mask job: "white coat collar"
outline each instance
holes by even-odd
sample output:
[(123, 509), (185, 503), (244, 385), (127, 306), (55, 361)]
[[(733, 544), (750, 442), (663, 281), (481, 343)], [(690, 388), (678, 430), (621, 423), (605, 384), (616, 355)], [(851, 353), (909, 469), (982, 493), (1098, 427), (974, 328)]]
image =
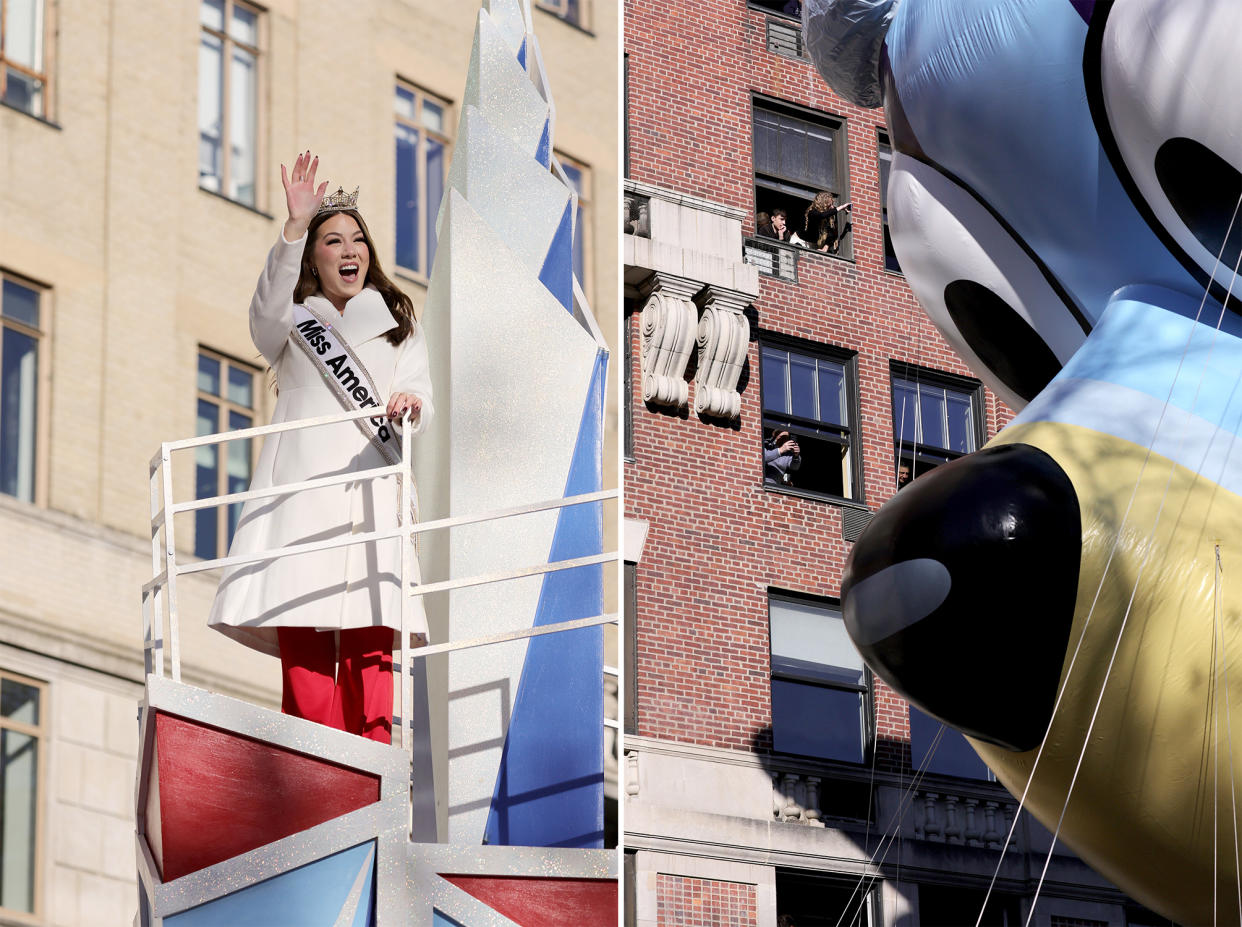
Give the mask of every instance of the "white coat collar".
[(307, 297), (306, 304), (324, 319), (331, 321), (334, 327), (354, 348), (397, 327), (397, 323), (379, 292), (372, 287), (367, 287), (347, 302), (344, 313), (338, 313), (330, 301), (318, 294)]

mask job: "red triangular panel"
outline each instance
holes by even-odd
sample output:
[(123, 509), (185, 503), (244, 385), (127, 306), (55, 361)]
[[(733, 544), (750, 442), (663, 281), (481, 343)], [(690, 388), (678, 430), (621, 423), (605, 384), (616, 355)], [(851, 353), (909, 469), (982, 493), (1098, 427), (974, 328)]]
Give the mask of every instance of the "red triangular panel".
[(162, 879), (167, 882), (379, 801), (379, 777), (160, 712), (156, 716), (160, 832), (155, 841), (147, 834), (148, 843), (162, 844)]
[(613, 880), (484, 876), (441, 874), (443, 878), (523, 927), (591, 927), (617, 924), (617, 882)]

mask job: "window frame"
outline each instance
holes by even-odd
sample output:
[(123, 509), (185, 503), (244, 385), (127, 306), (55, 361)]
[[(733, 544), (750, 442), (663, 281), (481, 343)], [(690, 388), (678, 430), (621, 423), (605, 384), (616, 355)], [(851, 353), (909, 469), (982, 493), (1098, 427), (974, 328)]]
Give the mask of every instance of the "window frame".
[[(10, 328), (35, 339), (37, 368), (35, 378), (36, 399), (33, 459), (32, 463), (34, 486), (31, 500), (24, 500), (17, 496), (3, 493), (6, 497), (15, 501), (45, 507), (48, 503), (50, 428), (51, 345), (52, 323), (51, 288), (22, 275), (0, 268), (0, 301), (4, 282), (8, 281), (32, 291), (36, 294), (40, 325), (36, 328), (5, 316), (0, 304), (0, 339), (5, 329)], [(3, 385), (0, 381), (0, 399)]]
[[(829, 189), (838, 204), (851, 202), (851, 182), (849, 166), (849, 128), (847, 118), (759, 93), (751, 92), (751, 183), (753, 195), (752, 217), (762, 211), (771, 211), (760, 206), (760, 189), (768, 189), (770, 194), (798, 200), (805, 203), (796, 217), (791, 214), (787, 223), (791, 233), (804, 231), (805, 208), (810, 205), (816, 192), (800, 180), (760, 171), (757, 164), (755, 138), (756, 112), (760, 110), (794, 119), (830, 131), (833, 135), (832, 167), (836, 189)], [(821, 252), (811, 247), (794, 246), (806, 253), (855, 262), (852, 226), (850, 231), (840, 233), (837, 254)], [(851, 214), (847, 211), (840, 218), (841, 228), (852, 223)], [(795, 188), (810, 195), (802, 196)], [(761, 178), (775, 178), (761, 183)]]
[[(863, 467), (863, 456), (860, 395), (858, 379), (858, 352), (766, 330), (760, 330), (756, 333), (759, 346), (759, 361), (761, 440), (759, 459), (761, 484), (766, 491), (794, 494), (806, 498), (840, 504), (866, 505)], [(762, 467), (762, 436), (769, 427), (789, 427), (792, 434), (800, 427), (809, 438), (810, 425), (800, 424), (809, 420), (786, 415), (784, 421), (769, 422), (780, 417), (769, 414), (764, 401), (763, 352), (765, 347), (774, 347), (842, 365), (846, 392), (845, 406), (848, 423), (844, 426), (827, 425), (846, 432), (845, 440), (837, 442), (845, 444), (850, 459), (843, 469), (848, 469), (851, 483), (849, 494), (839, 495), (804, 488), (769, 484), (764, 478)]]
[[(903, 457), (910, 457), (912, 480), (929, 470), (978, 450), (986, 443), (986, 412), (983, 385), (979, 380), (898, 361), (890, 360), (890, 410), (893, 416), (892, 429), (894, 452), (894, 475), (899, 471)], [(972, 418), (972, 435), (975, 447), (972, 451), (960, 452), (934, 445), (927, 445), (918, 441), (913, 445), (907, 445), (901, 439), (901, 427), (897, 419), (895, 404), (895, 385), (896, 378), (965, 395), (969, 398)], [(903, 451), (903, 447), (910, 447), (909, 451)]]
[[(874, 677), (869, 667), (863, 664), (863, 682), (856, 684), (792, 671), (779, 671), (774, 664), (772, 648), (772, 605), (774, 601), (816, 606), (827, 612), (834, 612), (844, 621), (841, 601), (837, 598), (813, 595), (808, 593), (776, 587), (766, 589), (769, 663), (769, 712), (771, 721), (772, 751), (776, 755), (809, 759), (816, 762), (845, 764), (852, 767), (868, 763), (874, 753), (876, 732), (874, 685)], [(860, 721), (861, 758), (857, 761), (812, 754), (803, 754), (780, 750), (776, 745), (776, 714), (772, 704), (772, 688), (777, 679), (797, 684), (836, 691), (854, 692), (861, 696)]]
[[(216, 433), (235, 430), (227, 427), (228, 413), (235, 411), (250, 416), (252, 427), (258, 423), (260, 413), (259, 402), (262, 383), (261, 370), (256, 366), (200, 344), (195, 358), (207, 357), (221, 364), (220, 382), (223, 396), (206, 392), (198, 386), (197, 377), (198, 366), (196, 362), (195, 401), (195, 415), (200, 402), (205, 401), (217, 406)], [(228, 529), (228, 515), (231, 505), (221, 505), (211, 509), (202, 509), (195, 512), (194, 546), (194, 554), (205, 560), (226, 556), (231, 542)], [(229, 367), (245, 371), (251, 376), (251, 388), (254, 406), (246, 407), (229, 399), (227, 395), (228, 373)], [(197, 549), (197, 518), (213, 516), (216, 520), (216, 551), (209, 557), (204, 557)], [(228, 495), (227, 453), (231, 442), (210, 446), (216, 457), (215, 465), (217, 470), (216, 495)], [(251, 438), (248, 480), (253, 480), (261, 442)], [(194, 465), (195, 498), (199, 498), (197, 492), (197, 461)]]
[[(221, 41), (222, 68), (220, 97), (221, 101), (221, 171), (218, 179), (219, 189), (214, 190), (204, 185), (200, 162), (199, 189), (258, 212), (266, 196), (265, 172), (260, 167), (265, 161), (265, 120), (261, 101), (266, 98), (266, 86), (263, 50), (267, 47), (267, 17), (264, 9), (246, 0), (220, 0), (224, 4), (223, 31), (210, 28), (201, 21), (202, 0), (198, 0), (199, 18), (199, 47), (202, 48), (202, 36), (206, 33)], [(254, 200), (249, 203), (230, 194), (229, 187), (233, 165), (231, 150), (231, 71), (232, 51), (235, 46), (251, 53), (255, 61), (254, 124)], [(234, 7), (240, 7), (255, 15), (257, 44), (252, 46), (234, 39), (229, 32)]]
[[(893, 247), (889, 225), (887, 197), (888, 184), (884, 177), (890, 176), (893, 151), (889, 134), (883, 129), (877, 129), (877, 177), (881, 208), (881, 222), (883, 261), (884, 272), (904, 276)], [(885, 159), (890, 163), (887, 175), (883, 166)], [(887, 159), (884, 155), (887, 150)]]
[(535, 7), (583, 31), (590, 31), (591, 13), (591, 0), (535, 0)]
[[(43, 71), (39, 72), (12, 61), (6, 55), (4, 46), (0, 44), (0, 104), (7, 108), (44, 121), (51, 121), (54, 112), (55, 96), (53, 76), (56, 72), (55, 49), (52, 39), (56, 34), (54, 19), (57, 5), (47, 0), (33, 0), (42, 10), (42, 29), (39, 39), (41, 47)], [(8, 77), (8, 72), (10, 68), (42, 82), (43, 90), (43, 102), (40, 111), (30, 111), (5, 101)], [(8, 3), (14, 0), (0, 0), (0, 25), (6, 21)], [(0, 26), (0, 35), (5, 30)]]
[[(430, 281), (431, 263), (428, 259), (430, 242), (427, 230), (435, 216), (425, 212), (428, 204), (427, 191), (427, 160), (429, 135), (443, 146), (443, 158), (441, 203), (448, 192), (449, 166), (453, 155), (454, 141), (448, 129), (454, 124), (452, 102), (414, 82), (397, 75), (393, 85), (393, 139), (395, 144), (398, 125), (417, 134), (418, 142), (415, 156), (416, 186), (415, 224), (418, 229), (417, 268), (401, 263), (398, 236), (397, 213), (393, 214), (394, 266), (398, 272), (425, 285)], [(428, 101), (441, 108), (443, 130), (438, 132), (427, 127), (421, 120), (424, 105)], [(396, 96), (401, 89), (414, 95), (415, 117), (411, 119), (403, 116), (396, 111)], [(396, 194), (398, 166), (394, 150), (394, 202), (396, 211), (401, 208)], [(441, 209), (438, 202), (435, 213)]]
[[(840, 924), (844, 927), (860, 924), (857, 920), (845, 921), (845, 911), (838, 911), (825, 903), (825, 896), (830, 892), (849, 897), (847, 904), (852, 905), (861, 885), (859, 880), (844, 873), (830, 871), (777, 867), (774, 874), (773, 888), (777, 918), (787, 915), (792, 916), (796, 925), (806, 925), (808, 916), (825, 924)], [(884, 922), (880, 915), (880, 886), (874, 883), (864, 891), (859, 903), (860, 914), (865, 911), (864, 927), (877, 927)], [(824, 912), (823, 918), (804, 910), (789, 911), (789, 896), (796, 888), (802, 888), (801, 894), (815, 894), (816, 909)]]
[(569, 179), (567, 167), (577, 171), (581, 180), (581, 190), (577, 189), (571, 181), (570, 185), (578, 195), (577, 212), (575, 219), (575, 246), (581, 240), (582, 256), (582, 273), (579, 282), (588, 301), (592, 301), (593, 264), (592, 237), (593, 208), (592, 187), (593, 177), (592, 170), (589, 164), (559, 150), (554, 150), (554, 156)]
[(34, 834), (34, 850), (31, 865), (33, 874), (32, 885), (32, 911), (26, 912), (0, 906), (0, 917), (19, 923), (42, 924), (43, 912), (43, 887), (45, 812), (47, 789), (47, 757), (50, 734), (48, 720), (50, 716), (49, 683), (14, 671), (0, 668), (0, 679), (7, 679), (37, 689), (39, 694), (39, 724), (30, 725), (0, 717), (0, 728), (31, 736), (37, 741), (36, 760), (37, 765), (34, 801), (35, 807), (33, 828)]

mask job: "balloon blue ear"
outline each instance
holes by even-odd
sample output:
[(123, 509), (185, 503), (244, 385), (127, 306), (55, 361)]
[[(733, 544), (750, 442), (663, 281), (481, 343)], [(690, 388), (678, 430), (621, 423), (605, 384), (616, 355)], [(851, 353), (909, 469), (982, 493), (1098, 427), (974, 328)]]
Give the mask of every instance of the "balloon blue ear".
[(854, 104), (870, 108), (880, 107), (882, 101), (879, 77), (881, 49), (898, 0), (803, 0), (803, 40), (808, 54), (825, 80), (837, 94)]

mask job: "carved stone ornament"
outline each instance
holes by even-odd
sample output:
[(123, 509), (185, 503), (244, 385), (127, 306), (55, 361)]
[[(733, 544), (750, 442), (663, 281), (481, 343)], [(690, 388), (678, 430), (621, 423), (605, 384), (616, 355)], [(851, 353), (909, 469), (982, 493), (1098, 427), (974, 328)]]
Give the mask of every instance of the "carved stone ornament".
[(656, 291), (650, 296), (641, 313), (641, 348), (642, 394), (644, 402), (679, 409), (686, 406), (688, 399), (688, 385), (685, 380), (685, 373), (695, 339), (697, 311), (692, 301), (665, 291)]
[(736, 387), (746, 358), (750, 334), (749, 322), (742, 313), (744, 302), (724, 297), (709, 287), (699, 297), (702, 308), (697, 335), (698, 360), (695, 381), (695, 410), (698, 414), (727, 419), (736, 419), (740, 415), (741, 399)]

